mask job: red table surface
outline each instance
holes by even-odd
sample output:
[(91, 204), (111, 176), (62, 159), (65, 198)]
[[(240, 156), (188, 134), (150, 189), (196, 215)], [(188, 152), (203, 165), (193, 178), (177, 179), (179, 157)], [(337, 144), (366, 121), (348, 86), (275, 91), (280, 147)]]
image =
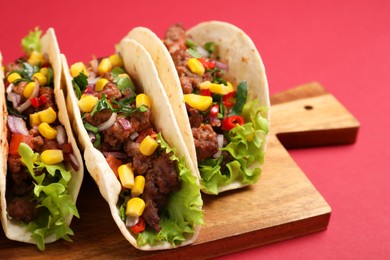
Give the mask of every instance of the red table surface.
[(188, 2), (178, 1), (78, 1), (11, 1), (3, 0), (0, 9), (0, 48), (5, 62), (10, 62), (21, 55), (20, 39), (37, 25), (44, 29), (51, 27), (55, 29), (61, 50), (68, 58), (69, 63), (89, 60), (92, 55), (102, 56), (114, 53), (114, 45), (135, 26), (146, 26), (162, 36), (168, 26), (179, 21), (188, 27), (207, 20), (221, 20), (233, 23), (248, 33), (255, 43), (265, 64), (271, 94), (313, 81), (318, 81), (353, 113), (361, 123), (357, 143), (352, 145), (316, 148), (290, 151), (292, 156), (333, 209), (331, 219), (326, 231), (221, 257), (221, 259), (326, 259), (390, 259), (390, 166), (390, 136), (388, 132), (390, 105), (390, 0), (279, 1), (206, 1), (200, 0)]

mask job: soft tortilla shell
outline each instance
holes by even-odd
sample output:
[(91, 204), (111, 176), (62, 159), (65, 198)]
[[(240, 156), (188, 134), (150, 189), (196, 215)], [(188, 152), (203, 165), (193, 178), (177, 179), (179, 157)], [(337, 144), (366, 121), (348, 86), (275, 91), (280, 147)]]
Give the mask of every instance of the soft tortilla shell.
[[(178, 157), (184, 157), (187, 163), (187, 167), (194, 173), (196, 172), (184, 143), (170, 105), (157, 74), (154, 64), (146, 50), (140, 45), (134, 41), (130, 40), (123, 40), (120, 45), (120, 53), (123, 58), (126, 70), (137, 85), (144, 87), (143, 91), (151, 99), (152, 121), (158, 130), (162, 132), (164, 138), (171, 146), (176, 148)], [(84, 150), (84, 158), (86, 166), (89, 172), (98, 186), (100, 192), (109, 205), (112, 216), (115, 222), (125, 238), (136, 248), (147, 251), (152, 250), (160, 250), (173, 248), (171, 244), (167, 242), (154, 246), (147, 245), (142, 247), (138, 246), (135, 238), (126, 227), (124, 222), (119, 217), (117, 204), (118, 198), (121, 191), (121, 184), (109, 166), (101, 152), (94, 147), (89, 138), (88, 134), (83, 125), (80, 112), (77, 103), (77, 98), (74, 92), (68, 67), (65, 57), (62, 58), (64, 72), (67, 82), (67, 105), (80, 142)], [(198, 235), (200, 226), (197, 226), (194, 233), (184, 242), (179, 246), (183, 246), (192, 243)]]
[[(54, 72), (54, 93), (58, 111), (58, 118), (60, 122), (64, 127), (68, 138), (68, 141), (71, 145), (75, 156), (79, 164), (79, 169), (76, 173), (68, 164), (67, 169), (72, 171), (72, 177), (69, 183), (69, 188), (70, 194), (75, 204), (79, 193), (83, 177), (84, 169), (81, 154), (79, 150), (70, 125), (69, 118), (67, 113), (64, 95), (61, 89), (61, 72), (60, 53), (54, 30), (50, 27), (41, 39), (41, 51), (47, 53)], [(27, 231), (25, 226), (23, 226), (16, 222), (9, 219), (7, 215), (7, 206), (5, 197), (6, 191), (7, 157), (8, 159), (7, 124), (7, 113), (5, 91), (3, 81), (3, 75), (1, 75), (0, 90), (0, 101), (3, 114), (1, 121), (1, 152), (3, 157), (1, 160), (1, 165), (2, 173), (0, 177), (1, 214), (1, 220), (4, 232), (9, 239), (23, 242), (35, 244), (35, 241), (31, 239), (31, 234)], [(45, 238), (45, 243), (50, 243), (55, 241), (58, 239), (53, 235)], [(73, 216), (69, 216), (65, 221), (70, 225)]]
[[(268, 111), (263, 116), (269, 120), (270, 118), (269, 110), (270, 104), (268, 86), (265, 70), (262, 60), (253, 42), (247, 34), (237, 27), (229, 23), (217, 21), (210, 21), (201, 23), (188, 30), (187, 34), (192, 36), (196, 43), (202, 45), (210, 41), (215, 42), (218, 46), (219, 54), (222, 62), (228, 65), (229, 69), (226, 75), (226, 79), (236, 86), (241, 80), (246, 80), (249, 86), (248, 95), (248, 100), (258, 99), (263, 106), (268, 107)], [(191, 155), (193, 163), (197, 166), (197, 162), (194, 142), (184, 102), (180, 81), (177, 74), (174, 63), (168, 51), (163, 43), (155, 33), (148, 29), (143, 27), (138, 27), (130, 31), (127, 37), (135, 40), (142, 44), (149, 52), (157, 68), (160, 79), (164, 87), (170, 102), (174, 108), (174, 112), (187, 147)], [(238, 181), (219, 188), (218, 193), (247, 186)], [(253, 164), (250, 168), (255, 168), (260, 167), (260, 164)]]

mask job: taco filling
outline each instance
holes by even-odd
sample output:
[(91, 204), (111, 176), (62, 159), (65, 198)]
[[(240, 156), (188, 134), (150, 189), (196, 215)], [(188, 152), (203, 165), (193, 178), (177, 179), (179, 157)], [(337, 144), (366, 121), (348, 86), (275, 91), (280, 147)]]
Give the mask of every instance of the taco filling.
[(76, 207), (70, 195), (68, 184), (72, 176), (71, 171), (78, 171), (80, 166), (73, 152), (72, 147), (68, 140), (65, 129), (58, 120), (58, 111), (54, 95), (54, 74), (47, 53), (40, 53), (39, 39), (42, 31), (36, 30), (23, 39), (22, 44), (27, 54), (4, 67), (5, 76), (6, 100), (8, 115), (7, 119), (9, 151), (7, 163), (6, 194), (8, 219), (27, 225), (27, 230), (32, 232), (32, 237), (40, 249), (44, 250), (44, 239), (54, 234), (58, 238), (70, 239), (68, 235), (73, 235), (73, 231), (66, 225), (66, 219), (73, 215), (79, 217)]
[(245, 80), (234, 86), (223, 78), (229, 67), (220, 61), (218, 46), (213, 42), (208, 42), (201, 46), (196, 43), (196, 39), (192, 39), (181, 25), (177, 24), (168, 29), (165, 36), (164, 43), (172, 57), (180, 80), (196, 150), (199, 170), (202, 178), (201, 184), (208, 193), (218, 194), (219, 187), (228, 185), (235, 182), (239, 182), (245, 185), (254, 183), (258, 180), (261, 171), (259, 167), (252, 167), (250, 165), (263, 163), (263, 149), (265, 137), (268, 131), (268, 121), (262, 114), (267, 108), (255, 100), (251, 101), (247, 100), (249, 86)]
[[(87, 131), (93, 146), (103, 153), (107, 162), (123, 186), (117, 203), (118, 213), (128, 229), (137, 239), (138, 246), (153, 245), (165, 240), (176, 246), (185, 240), (185, 233), (193, 233), (193, 224), (199, 224), (202, 220), (202, 214), (200, 209), (191, 206), (193, 202), (184, 204), (183, 200), (192, 200), (196, 191), (196, 179), (186, 167), (184, 161), (175, 156), (175, 150), (169, 147), (151, 121), (152, 117), (152, 109), (149, 97), (141, 92), (140, 86), (135, 86), (129, 75), (124, 69), (121, 57), (117, 53), (105, 58), (92, 60), (87, 66), (80, 62), (73, 64), (70, 68), (70, 72), (73, 78), (73, 87), (75, 91), (84, 126)], [(183, 214), (189, 212), (187, 219), (181, 219), (174, 214)], [(184, 190), (191, 193), (182, 195)], [(185, 190), (182, 185), (188, 186)], [(184, 205), (189, 205), (184, 210)]]

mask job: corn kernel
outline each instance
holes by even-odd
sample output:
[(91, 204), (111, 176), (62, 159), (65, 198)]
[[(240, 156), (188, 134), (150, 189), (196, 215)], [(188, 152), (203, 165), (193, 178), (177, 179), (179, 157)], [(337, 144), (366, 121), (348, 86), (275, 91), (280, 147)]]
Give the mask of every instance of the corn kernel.
[(111, 71), (112, 67), (111, 60), (110, 62), (109, 58), (103, 58), (100, 62), (99, 66), (98, 67), (98, 73), (99, 75), (103, 75), (103, 74)]
[(47, 82), (47, 80), (46, 75), (45, 77), (42, 73), (38, 72), (36, 73), (34, 73), (33, 78), (37, 78), (41, 86), (45, 86)]
[(30, 98), (33, 92), (36, 85), (35, 86), (35, 82), (29, 82), (25, 87), (24, 91), (23, 92), (24, 97), (26, 98)]
[(81, 72), (85, 74), (87, 77), (88, 75), (88, 71), (87, 71), (85, 66), (83, 62), (77, 62), (73, 64), (70, 68), (70, 72), (73, 78), (77, 77)]
[(144, 190), (145, 184), (145, 177), (141, 175), (137, 175), (139, 176), (136, 176), (134, 181), (134, 185), (131, 191), (132, 196), (138, 196), (142, 194)]
[(228, 85), (212, 83), (209, 88), (211, 92), (216, 94), (225, 95), (233, 91), (234, 91), (233, 87), (229, 82)]
[(12, 83), (17, 80), (22, 78), (19, 73), (15, 72), (14, 72), (10, 74), (9, 74), (7, 78), (8, 82), (11, 83)]
[(123, 61), (121, 57), (117, 54), (113, 54), (109, 56), (109, 59), (113, 67), (122, 67), (123, 65)]
[(43, 53), (40, 53), (36, 51), (33, 51), (30, 56), (27, 62), (32, 65), (36, 65), (45, 63), (45, 61)]
[(51, 127), (50, 126), (48, 123), (42, 123), (38, 125), (38, 130), (42, 136), (48, 139), (55, 139), (57, 134), (57, 130)]
[(91, 112), (98, 101), (98, 98), (94, 96), (90, 95), (85, 95), (78, 101), (78, 105), (81, 112)]
[(197, 74), (201, 76), (204, 74), (205, 70), (204, 66), (203, 65), (198, 59), (194, 58), (190, 58), (188, 61), (188, 66), (191, 71), (192, 72)]
[(212, 83), (209, 81), (205, 81), (200, 83), (199, 84), (201, 90), (208, 89), (209, 89)]
[(46, 77), (48, 77), (48, 68), (46, 67), (44, 67), (40, 69), (40, 73), (41, 73)]
[(118, 167), (118, 173), (120, 181), (123, 187), (128, 189), (132, 189), (134, 184), (134, 174), (133, 169), (132, 169), (130, 164), (124, 164)]
[(151, 102), (148, 96), (144, 94), (138, 94), (136, 97), (136, 106), (137, 108), (143, 105), (147, 106), (149, 109), (151, 106)]
[(39, 119), (39, 114), (37, 113), (33, 113), (32, 115), (31, 113), (29, 117), (30, 121), (30, 125), (31, 127), (38, 126), (41, 122), (40, 117)]
[(188, 105), (201, 111), (205, 111), (206, 110), (211, 106), (212, 102), (212, 97), (208, 96), (204, 96), (195, 94), (185, 94), (184, 97), (185, 103), (189, 104)]
[(44, 163), (50, 165), (56, 164), (62, 162), (64, 159), (62, 150), (54, 149), (50, 150), (50, 149), (42, 152), (40, 156), (40, 160)]
[(127, 203), (126, 211), (126, 215), (132, 217), (137, 217), (141, 216), (145, 208), (145, 203), (142, 199), (137, 197), (138, 198), (131, 198)]
[(152, 155), (158, 146), (158, 142), (149, 135), (145, 137), (140, 144), (139, 148), (141, 153), (146, 156), (148, 156)]
[(105, 78), (100, 78), (96, 83), (95, 87), (95, 91), (102, 91), (107, 83), (110, 82)]
[(46, 123), (50, 124), (54, 122), (56, 120), (57, 116), (57, 115), (53, 108), (51, 107), (50, 107), (46, 109), (38, 112), (39, 117), (40, 121)]

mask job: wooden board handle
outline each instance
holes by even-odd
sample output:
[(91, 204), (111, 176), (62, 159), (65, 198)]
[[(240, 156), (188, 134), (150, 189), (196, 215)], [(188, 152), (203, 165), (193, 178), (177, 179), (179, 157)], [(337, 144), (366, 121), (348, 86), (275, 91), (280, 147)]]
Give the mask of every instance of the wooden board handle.
[(307, 84), (276, 94), (271, 97), (271, 133), (275, 134), (286, 148), (298, 148), (318, 146), (349, 144), (354, 143), (356, 140), (360, 124), (356, 118), (333, 96), (328, 92), (317, 82)]

